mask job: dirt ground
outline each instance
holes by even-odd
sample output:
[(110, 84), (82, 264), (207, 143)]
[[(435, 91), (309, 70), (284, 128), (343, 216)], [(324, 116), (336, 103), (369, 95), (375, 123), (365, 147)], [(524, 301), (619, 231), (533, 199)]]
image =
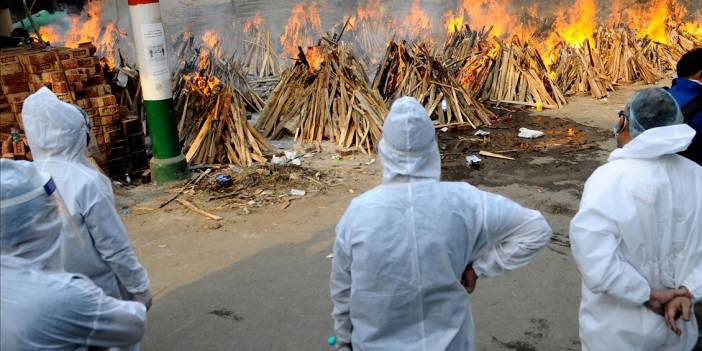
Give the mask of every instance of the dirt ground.
[[(304, 195), (289, 201), (286, 188), (274, 190), (281, 193), (261, 207), (241, 205), (256, 199), (207, 201), (216, 193), (208, 193), (205, 187), (196, 192), (187, 191), (180, 197), (224, 218), (220, 221), (212, 221), (173, 202), (159, 210), (153, 210), (172, 196), (179, 186), (164, 189), (149, 185), (128, 189), (116, 187), (118, 202), (138, 256), (148, 270), (155, 299), (144, 344), (145, 350), (182, 350), (195, 349), (226, 350), (323, 349), (326, 336), (333, 334), (328, 293), (329, 255), (334, 238), (333, 228), (351, 199), (382, 182), (382, 167), (376, 156), (354, 155), (333, 159), (334, 149), (327, 145), (323, 151), (304, 158), (302, 167), (324, 171), (324, 186), (309, 181)], [(542, 211), (554, 229), (553, 240), (531, 265), (505, 277), (480, 281), (477, 290), (471, 297), (476, 323), (476, 343), (479, 350), (579, 350), (577, 316), (580, 286), (579, 275), (569, 252), (568, 223), (577, 210), (583, 183), (596, 167), (604, 162), (614, 144), (609, 129), (626, 100), (638, 87), (632, 85), (616, 92), (606, 101), (596, 101), (587, 97), (577, 97), (562, 110), (539, 113), (513, 113), (491, 128), (489, 139), (476, 138), (473, 130), (438, 132), (443, 156), (443, 179), (454, 181), (467, 181), (483, 189), (507, 196), (524, 205)], [(503, 160), (484, 157), (480, 169), (469, 168), (464, 158), (481, 150), (502, 153), (516, 160)], [(546, 131), (546, 138), (532, 140), (515, 138), (520, 126)]]

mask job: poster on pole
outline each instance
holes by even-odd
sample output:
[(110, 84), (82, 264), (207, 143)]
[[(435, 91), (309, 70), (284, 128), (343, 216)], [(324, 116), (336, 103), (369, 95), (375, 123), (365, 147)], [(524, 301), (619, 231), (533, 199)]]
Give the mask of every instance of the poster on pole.
[(141, 28), (142, 32), (142, 45), (144, 52), (144, 70), (150, 75), (152, 79), (158, 80), (163, 79), (169, 79), (170, 77), (167, 61), (166, 52), (166, 44), (165, 35), (162, 23), (157, 23), (153, 24), (142, 24)]

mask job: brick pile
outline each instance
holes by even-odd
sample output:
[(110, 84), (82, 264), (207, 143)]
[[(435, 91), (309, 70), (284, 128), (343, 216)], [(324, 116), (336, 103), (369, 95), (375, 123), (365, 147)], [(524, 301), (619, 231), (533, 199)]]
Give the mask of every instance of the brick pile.
[[(2, 89), (0, 96), (0, 141), (2, 141), (2, 157), (17, 159), (31, 159), (31, 153), (28, 149), (24, 138), (21, 112), (24, 99), (32, 93), (43, 87), (49, 87), (62, 101), (80, 106), (88, 116), (92, 134), (103, 157), (97, 157), (101, 162), (100, 166), (116, 177), (121, 177), (131, 172), (138, 172), (146, 168), (146, 152), (143, 144), (144, 136), (141, 122), (137, 119), (138, 128), (133, 127), (134, 116), (128, 118), (128, 109), (120, 106), (120, 102), (112, 92), (112, 88), (105, 76), (98, 59), (95, 55), (96, 49), (91, 43), (83, 43), (77, 48), (57, 48), (27, 47), (0, 50), (0, 85)], [(131, 149), (127, 136), (137, 141), (131, 143), (135, 149)], [(125, 123), (130, 123), (130, 132), (125, 133)]]

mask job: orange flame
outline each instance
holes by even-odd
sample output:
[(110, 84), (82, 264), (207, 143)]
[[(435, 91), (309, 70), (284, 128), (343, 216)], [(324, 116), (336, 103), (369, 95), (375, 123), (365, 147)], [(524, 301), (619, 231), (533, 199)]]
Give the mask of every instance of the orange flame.
[(307, 47), (305, 51), (305, 58), (307, 59), (309, 66), (309, 72), (312, 73), (319, 70), (321, 66), (324, 61), (324, 57), (321, 46), (313, 46), (311, 47)]
[(377, 20), (385, 17), (385, 7), (382, 0), (367, 0), (365, 8), (360, 1), (358, 5), (356, 16), (359, 21), (368, 20)]
[(572, 7), (557, 11), (557, 18), (555, 28), (555, 32), (568, 44), (572, 46), (577, 46), (587, 39), (593, 44), (592, 38), (597, 26), (597, 5), (596, 0), (576, 0)]
[(248, 19), (244, 22), (243, 29), (246, 33), (251, 33), (252, 31), (260, 29), (263, 25), (263, 18), (257, 13), (256, 15)]
[(109, 66), (114, 66), (116, 38), (115, 33), (120, 33), (117, 29), (115, 23), (112, 21), (102, 26), (102, 0), (89, 0), (82, 13), (74, 15), (69, 15), (68, 18), (60, 22), (40, 27), (39, 32), (43, 39), (55, 46), (76, 47), (81, 43), (86, 42), (91, 42), (97, 47), (99, 52), (104, 52), (105, 60)]
[(510, 12), (511, 6), (511, 0), (462, 0), (455, 14), (455, 18), (462, 18), (462, 21), (469, 24), (473, 28), (478, 29), (482, 27), (493, 27), (492, 35), (500, 36), (511, 29), (517, 22)]
[(458, 16), (452, 11), (448, 11), (444, 16), (444, 21), (448, 34), (451, 34), (462, 28), (464, 23), (464, 20), (463, 16)]
[(400, 28), (399, 33), (406, 36), (417, 36), (427, 30), (431, 29), (431, 22), (429, 17), (422, 7), (419, 0), (414, 0), (410, 8), (408, 13), (403, 20)]
[(316, 7), (313, 3), (306, 7), (304, 4), (298, 4), (293, 7), (290, 18), (288, 20), (280, 37), (280, 42), (283, 49), (283, 54), (293, 57), (295, 57), (298, 51), (297, 48), (311, 46), (314, 40), (321, 32), (321, 21)]

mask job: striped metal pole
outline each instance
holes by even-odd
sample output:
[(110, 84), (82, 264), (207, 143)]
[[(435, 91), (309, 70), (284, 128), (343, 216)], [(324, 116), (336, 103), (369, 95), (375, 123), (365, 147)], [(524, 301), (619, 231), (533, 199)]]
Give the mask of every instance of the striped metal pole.
[(180, 149), (173, 103), (169, 69), (168, 65), (165, 33), (161, 15), (159, 0), (128, 0), (131, 21), (136, 49), (146, 116), (151, 139), (153, 155), (150, 165), (153, 181), (160, 184), (185, 179), (189, 176), (187, 162)]

